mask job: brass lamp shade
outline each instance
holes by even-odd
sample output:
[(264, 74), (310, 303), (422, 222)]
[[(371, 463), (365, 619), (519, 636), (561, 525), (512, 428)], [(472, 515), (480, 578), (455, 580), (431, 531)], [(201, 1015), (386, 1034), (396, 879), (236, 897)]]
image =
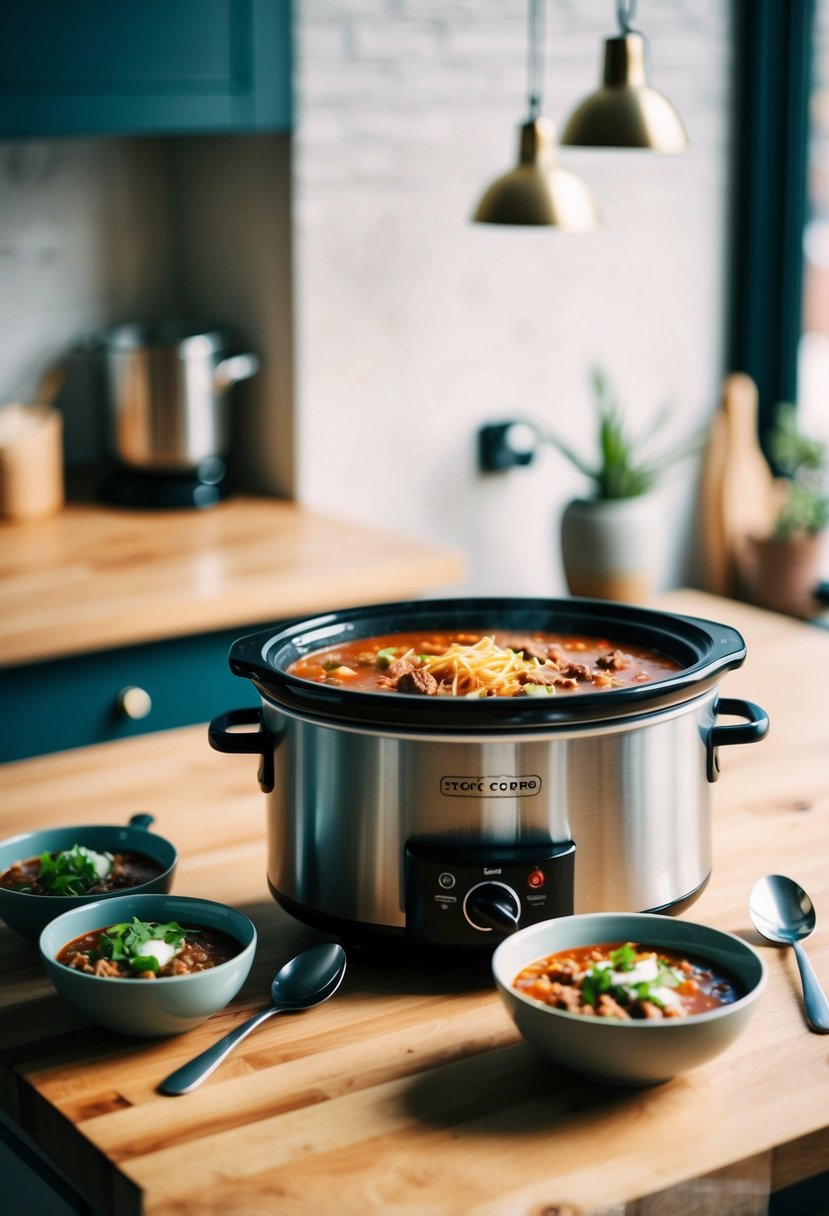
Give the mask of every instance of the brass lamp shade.
[(570, 232), (591, 231), (599, 222), (598, 210), (591, 193), (582, 180), (555, 163), (552, 125), (548, 119), (539, 117), (526, 122), (520, 129), (520, 153), (517, 167), (499, 178), (485, 191), (473, 215), (473, 220), (482, 223), (527, 226), (555, 226)]
[(602, 86), (578, 105), (565, 125), (560, 142), (564, 145), (641, 148), (663, 153), (681, 153), (687, 149), (688, 141), (683, 124), (669, 100), (647, 84), (644, 38), (638, 33), (628, 32), (605, 41), (604, 69)]

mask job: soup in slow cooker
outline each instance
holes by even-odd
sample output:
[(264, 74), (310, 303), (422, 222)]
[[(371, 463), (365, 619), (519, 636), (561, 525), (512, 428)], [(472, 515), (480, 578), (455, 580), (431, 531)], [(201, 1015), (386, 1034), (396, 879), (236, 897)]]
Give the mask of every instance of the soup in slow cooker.
[(654, 650), (602, 638), (536, 632), (521, 636), (497, 630), (486, 634), (464, 631), (420, 631), (349, 640), (301, 657), (287, 668), (288, 673), (311, 681), (363, 691), (479, 698), (498, 696), (543, 697), (625, 687), (663, 679), (680, 670), (680, 664)]
[(704, 962), (664, 949), (628, 942), (618, 942), (574, 948), (550, 954), (526, 966), (514, 979), (512, 985), (518, 992), (551, 1007), (579, 1015), (624, 1020), (659, 1020), (685, 1017), (706, 1012), (734, 1002), (740, 995), (732, 979), (723, 973), (716, 973)]

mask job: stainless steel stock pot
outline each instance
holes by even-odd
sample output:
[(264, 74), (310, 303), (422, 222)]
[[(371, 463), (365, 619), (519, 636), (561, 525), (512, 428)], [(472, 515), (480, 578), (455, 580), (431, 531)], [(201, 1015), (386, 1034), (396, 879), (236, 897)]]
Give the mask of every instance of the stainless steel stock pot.
[[(598, 600), (481, 598), (433, 600), (345, 609), (241, 638), (232, 645), (229, 660), (233, 673), (251, 680), (261, 696), (261, 707), (222, 714), (209, 725), (209, 740), (216, 750), (260, 755), (259, 782), (268, 799), (268, 881), (276, 900), (295, 916), (351, 940), (385, 936), (454, 947), (490, 946), (513, 929), (564, 913), (616, 910), (678, 912), (699, 896), (711, 873), (710, 784), (718, 778), (720, 747), (760, 740), (769, 728), (766, 712), (749, 701), (719, 697), (718, 679), (745, 660), (745, 642), (734, 629), (714, 622)], [(357, 691), (296, 678), (286, 669), (303, 654), (351, 639), (412, 630), (452, 630), (574, 633), (657, 649), (680, 663), (680, 670), (660, 681), (575, 695), (471, 699)], [(231, 729), (244, 724), (259, 726), (256, 732)]]
[(128, 468), (169, 473), (201, 469), (207, 462), (221, 461), (227, 454), (230, 440), (229, 391), (234, 384), (256, 374), (260, 361), (251, 353), (238, 353), (229, 330), (204, 330), (172, 323), (154, 328), (137, 324), (123, 324), (99, 335), (97, 341), (105, 365), (109, 448), (112, 455)]

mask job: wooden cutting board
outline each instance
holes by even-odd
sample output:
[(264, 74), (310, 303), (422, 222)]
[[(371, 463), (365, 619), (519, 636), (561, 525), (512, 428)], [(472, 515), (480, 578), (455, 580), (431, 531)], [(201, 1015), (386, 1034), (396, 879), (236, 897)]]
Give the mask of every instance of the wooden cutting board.
[(750, 376), (735, 372), (724, 380), (720, 406), (712, 421), (703, 464), (700, 512), (702, 581), (706, 590), (723, 595), (739, 595), (745, 588), (749, 566), (746, 538), (752, 535), (764, 535), (769, 531), (773, 515), (774, 477), (757, 440), (758, 397), (756, 386)]

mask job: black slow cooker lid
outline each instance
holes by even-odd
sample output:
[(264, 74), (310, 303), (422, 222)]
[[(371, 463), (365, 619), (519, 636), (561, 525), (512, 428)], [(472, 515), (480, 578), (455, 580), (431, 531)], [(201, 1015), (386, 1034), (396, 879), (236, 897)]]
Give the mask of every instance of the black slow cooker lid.
[[(603, 600), (482, 597), (420, 600), (349, 608), (291, 622), (277, 631), (262, 631), (238, 639), (231, 648), (229, 662), (234, 674), (250, 679), (264, 699), (299, 716), (367, 727), (444, 731), (535, 730), (544, 725), (596, 722), (650, 712), (691, 699), (716, 684), (722, 672), (742, 665), (746, 652), (744, 640), (735, 629), (712, 621)], [(297, 678), (286, 670), (297, 658), (320, 649), (358, 638), (416, 630), (507, 631), (524, 634), (540, 631), (606, 638), (611, 644), (633, 644), (657, 650), (681, 665), (675, 674), (648, 684), (545, 698), (501, 697), (474, 699), (359, 691)]]

